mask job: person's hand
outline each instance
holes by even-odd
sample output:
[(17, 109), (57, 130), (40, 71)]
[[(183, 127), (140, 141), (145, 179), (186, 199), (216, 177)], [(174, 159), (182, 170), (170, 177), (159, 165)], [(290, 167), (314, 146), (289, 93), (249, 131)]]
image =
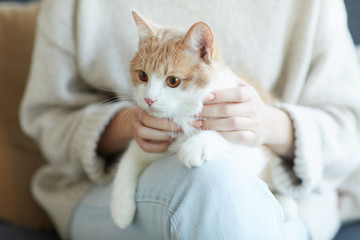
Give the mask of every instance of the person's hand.
[(179, 127), (174, 123), (167, 119), (163, 119), (157, 118), (148, 114), (143, 110), (138, 107), (136, 111), (133, 126), (133, 136), (134, 138), (142, 149), (147, 152), (158, 153), (165, 152), (168, 148), (171, 143), (177, 135), (179, 131)]
[(257, 146), (265, 144), (270, 146), (277, 154), (292, 158), (293, 150), (293, 130), (291, 121), (288, 115), (280, 109), (267, 105), (259, 95), (255, 88), (244, 82), (233, 88), (218, 90), (212, 93), (205, 98), (205, 104), (200, 115), (205, 118), (202, 122), (201, 128), (205, 130), (216, 130), (226, 139), (232, 142), (252, 146)]
[(206, 129), (215, 130), (219, 132), (228, 140), (235, 143), (239, 143), (251, 146), (256, 146), (264, 144), (269, 126), (268, 118), (269, 106), (264, 103), (255, 89), (251, 86), (247, 84), (241, 84), (238, 87), (214, 91), (207, 99), (215, 98), (209, 101), (206, 101), (201, 113), (201, 117), (210, 118), (206, 120), (203, 120), (202, 129)]
[(106, 128), (101, 137), (98, 144), (98, 152), (103, 155), (110, 155), (118, 153), (122, 151), (127, 147), (128, 143), (131, 139), (135, 139), (142, 149), (147, 152), (158, 153), (165, 152), (179, 131), (178, 126), (166, 119), (162, 119), (151, 116), (139, 107), (135, 107), (127, 108), (119, 111)]

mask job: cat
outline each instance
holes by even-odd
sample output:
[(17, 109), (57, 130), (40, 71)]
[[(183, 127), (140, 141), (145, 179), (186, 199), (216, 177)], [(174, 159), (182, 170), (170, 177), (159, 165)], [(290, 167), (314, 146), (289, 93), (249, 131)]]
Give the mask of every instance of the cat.
[[(143, 170), (154, 161), (164, 158), (173, 154), (178, 154), (178, 159), (188, 168), (201, 166), (205, 160), (210, 160), (217, 151), (231, 151), (259, 161), (244, 161), (244, 165), (255, 174), (261, 175), (268, 164), (268, 154), (258, 149), (234, 144), (227, 141), (217, 131), (203, 131), (193, 126), (194, 116), (198, 115), (202, 109), (205, 96), (214, 90), (236, 87), (239, 81), (239, 77), (223, 63), (220, 51), (215, 44), (213, 34), (209, 26), (203, 22), (197, 22), (186, 32), (180, 29), (167, 27), (161, 27), (145, 19), (138, 13), (133, 10), (132, 14), (138, 30), (139, 38), (138, 50), (130, 65), (134, 99), (137, 105), (153, 116), (161, 118), (168, 118), (182, 128), (182, 132), (170, 146), (166, 153), (148, 153), (141, 149), (135, 140), (131, 141), (127, 150), (121, 157), (113, 185), (111, 204), (111, 214), (114, 221), (121, 229), (129, 226), (133, 220), (136, 210), (135, 195), (139, 177)], [(264, 100), (271, 99), (264, 90), (258, 89)]]

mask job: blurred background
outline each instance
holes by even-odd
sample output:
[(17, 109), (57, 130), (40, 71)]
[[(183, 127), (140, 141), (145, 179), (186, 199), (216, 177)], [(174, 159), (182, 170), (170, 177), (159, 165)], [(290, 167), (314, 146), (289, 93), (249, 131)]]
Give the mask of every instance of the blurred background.
[[(348, 22), (350, 31), (354, 40), (355, 44), (360, 45), (360, 0), (344, 0), (348, 13)], [(30, 2), (35, 0), (0, 0), (0, 2), (10, 2), (8, 1), (17, 2)]]
[(358, 0), (345, 0), (346, 7), (348, 12), (348, 22), (351, 34), (352, 34), (355, 44), (360, 44), (360, 1)]

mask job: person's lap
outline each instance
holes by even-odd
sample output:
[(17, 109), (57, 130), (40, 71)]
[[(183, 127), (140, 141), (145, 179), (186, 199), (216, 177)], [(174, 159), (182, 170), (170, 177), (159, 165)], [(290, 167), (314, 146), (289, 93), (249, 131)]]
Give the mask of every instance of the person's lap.
[(75, 240), (88, 239), (224, 239), (281, 239), (283, 233), (286, 239), (308, 239), (308, 234), (305, 226), (300, 218), (289, 221), (283, 222), (280, 207), (266, 185), (256, 177), (251, 175), (244, 170), (238, 162), (230, 157), (221, 156), (215, 160), (206, 162), (203, 166), (189, 170), (179, 162), (174, 157), (157, 161), (145, 170), (140, 179), (136, 197), (137, 205), (137, 212), (133, 224), (125, 230), (119, 229), (113, 222), (110, 215), (109, 207), (112, 184), (96, 186), (81, 200), (74, 214), (70, 230), (70, 237)]

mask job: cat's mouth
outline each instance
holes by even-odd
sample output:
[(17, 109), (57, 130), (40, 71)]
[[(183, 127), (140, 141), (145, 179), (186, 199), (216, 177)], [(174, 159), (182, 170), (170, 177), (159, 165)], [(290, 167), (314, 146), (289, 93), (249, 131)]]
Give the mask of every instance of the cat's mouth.
[(163, 112), (154, 108), (148, 108), (144, 110), (146, 111), (146, 112), (153, 116), (158, 117), (160, 118), (165, 117)]
[(161, 118), (165, 117), (166, 114), (165, 113), (167, 112), (166, 109), (162, 108), (161, 106), (157, 106), (156, 104), (151, 105), (153, 106), (148, 106), (144, 104), (141, 104), (141, 108), (151, 115), (157, 117)]

